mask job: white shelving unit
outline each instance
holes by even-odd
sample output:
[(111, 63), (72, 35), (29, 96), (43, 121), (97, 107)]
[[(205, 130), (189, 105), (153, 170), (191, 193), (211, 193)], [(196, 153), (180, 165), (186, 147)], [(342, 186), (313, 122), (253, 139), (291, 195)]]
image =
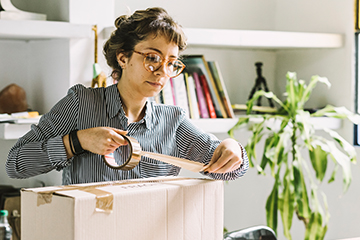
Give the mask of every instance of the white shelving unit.
[[(221, 29), (191, 28), (184, 28), (184, 31), (188, 39), (188, 45), (191, 46), (212, 47), (231, 48), (269, 49), (270, 50), (308, 48), (339, 48), (343, 46), (343, 38), (342, 34), (326, 33), (292, 32), (280, 31), (243, 30)], [(104, 38), (108, 38), (115, 29), (114, 27), (106, 27), (101, 33)]]
[(246, 48), (259, 49), (267, 49), (271, 50), (284, 49), (315, 48), (338, 48), (343, 46), (343, 38), (341, 34), (323, 33), (292, 32), (278, 31), (245, 30), (215, 29), (206, 29), (202, 28), (198, 29), (194, 28), (186, 28), (185, 33), (188, 38), (188, 44), (191, 46), (216, 47)]
[(21, 40), (34, 40), (57, 39), (86, 38), (90, 38), (93, 34), (91, 29), (91, 25), (81, 24), (74, 24), (66, 22), (45, 21), (27, 20), (3, 20), (3, 18), (0, 22), (0, 39)]
[[(223, 119), (217, 118), (219, 119), (205, 119), (191, 120), (195, 125), (200, 128), (207, 132), (214, 133), (225, 133), (237, 123), (238, 118), (228, 119)], [(18, 124), (6, 123), (0, 123), (0, 139), (12, 140), (20, 138), (22, 136), (31, 129), (31, 123), (22, 123)], [(315, 117), (311, 119), (312, 125), (313, 123), (316, 129), (321, 129), (316, 126), (321, 126), (321, 128), (325, 128), (336, 129), (340, 128), (342, 123), (341, 119), (336, 119), (324, 117)]]
[[(279, 31), (262, 31), (242, 30), (190, 28), (185, 28), (184, 31), (188, 38), (188, 42), (189, 46), (213, 47), (222, 48), (243, 48), (276, 50), (281, 49), (318, 48), (339, 48), (343, 46), (343, 38), (342, 34), (322, 33), (285, 32)], [(78, 38), (89, 38), (92, 36), (91, 25), (83, 24), (75, 24), (64, 22), (38, 21), (22, 21), (0, 20), (0, 39), (23, 40)], [(199, 119), (192, 122), (205, 131), (213, 133), (222, 133), (226, 132), (237, 123), (237, 119)], [(5, 139), (13, 139), (21, 136), (30, 129), (30, 124), (20, 124), (17, 129), (14, 124), (0, 124), (0, 138)], [(115, 28), (112, 27), (106, 27), (100, 33), (105, 40)], [(329, 123), (330, 128), (338, 128), (341, 124), (341, 120)], [(319, 121), (323, 124), (333, 120), (324, 118)]]

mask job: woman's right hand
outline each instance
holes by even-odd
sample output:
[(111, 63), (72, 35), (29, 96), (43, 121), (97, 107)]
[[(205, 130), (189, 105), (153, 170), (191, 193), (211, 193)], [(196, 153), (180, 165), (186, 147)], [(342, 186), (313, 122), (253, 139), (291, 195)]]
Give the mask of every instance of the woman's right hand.
[[(106, 155), (111, 153), (115, 151), (119, 146), (129, 144), (121, 135), (126, 135), (127, 131), (120, 130), (115, 128), (107, 127), (96, 127), (94, 128), (84, 129), (77, 132), (78, 139), (83, 149), (99, 155)], [(63, 139), (68, 157), (69, 158), (73, 156), (71, 152), (70, 146), (68, 141), (69, 138), (67, 134)]]

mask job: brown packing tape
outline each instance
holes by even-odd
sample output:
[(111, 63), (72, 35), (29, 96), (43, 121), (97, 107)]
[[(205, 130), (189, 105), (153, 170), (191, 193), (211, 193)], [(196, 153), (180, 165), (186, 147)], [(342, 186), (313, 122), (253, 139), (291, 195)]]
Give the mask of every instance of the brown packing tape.
[(115, 159), (102, 156), (103, 160), (107, 166), (113, 169), (120, 170), (130, 170), (136, 167), (139, 163), (141, 159), (141, 156), (143, 156), (151, 158), (167, 163), (189, 170), (195, 172), (200, 172), (205, 170), (206, 166), (202, 163), (185, 159), (152, 152), (142, 151), (141, 147), (139, 143), (135, 138), (128, 136), (122, 135), (128, 143), (129, 151), (129, 155), (126, 161), (121, 165), (116, 163)]
[(114, 197), (112, 193), (100, 189), (94, 188), (88, 188), (90, 189), (86, 189), (83, 191), (96, 195), (96, 206), (95, 210), (99, 212), (111, 212), (113, 208), (113, 203)]
[(52, 200), (52, 196), (57, 193), (57, 194), (61, 194), (58, 192), (64, 191), (77, 190), (86, 192), (96, 195), (96, 202), (95, 211), (100, 212), (106, 212), (108, 213), (112, 211), (113, 207), (113, 201), (114, 197), (112, 193), (97, 188), (102, 187), (110, 186), (127, 185), (145, 183), (157, 183), (173, 181), (186, 180), (191, 180), (194, 178), (174, 178), (168, 178), (156, 179), (136, 179), (119, 181), (107, 182), (85, 186), (82, 184), (77, 185), (73, 185), (59, 186), (59, 189), (55, 190), (47, 191), (46, 190), (37, 192), (37, 206), (46, 204), (50, 204)]

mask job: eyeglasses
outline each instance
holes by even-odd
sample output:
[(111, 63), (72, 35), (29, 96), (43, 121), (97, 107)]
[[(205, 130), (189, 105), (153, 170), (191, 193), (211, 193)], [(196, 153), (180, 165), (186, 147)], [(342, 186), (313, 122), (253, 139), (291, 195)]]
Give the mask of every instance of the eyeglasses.
[(185, 65), (179, 60), (175, 58), (167, 59), (165, 59), (160, 55), (156, 53), (142, 53), (134, 50), (132, 51), (136, 53), (144, 56), (143, 64), (145, 69), (150, 72), (154, 72), (161, 68), (165, 63), (166, 69), (166, 75), (171, 78), (177, 77), (177, 76), (181, 74), (181, 73), (185, 67)]

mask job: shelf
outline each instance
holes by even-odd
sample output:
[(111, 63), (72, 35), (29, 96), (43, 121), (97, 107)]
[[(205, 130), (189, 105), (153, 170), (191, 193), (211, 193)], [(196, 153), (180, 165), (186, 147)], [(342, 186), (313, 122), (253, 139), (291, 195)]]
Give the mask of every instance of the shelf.
[(90, 38), (93, 34), (91, 25), (81, 24), (74, 24), (66, 22), (45, 21), (29, 20), (6, 20), (2, 19), (0, 22), (0, 39), (21, 40), (32, 40), (55, 39), (85, 38)]
[[(184, 28), (184, 32), (188, 39), (188, 45), (191, 46), (214, 47), (246, 48), (261, 49), (269, 49), (273, 50), (280, 49), (315, 48), (339, 48), (343, 46), (343, 37), (341, 34), (325, 33), (290, 32), (282, 31), (242, 30), (220, 29), (190, 28)], [(113, 27), (108, 27), (103, 29), (102, 33), (102, 37), (106, 39), (110, 36), (111, 32), (116, 29)]]
[(27, 132), (31, 129), (31, 124), (26, 124), (28, 123), (22, 124), (3, 123), (1, 123), (0, 126), (0, 138), (3, 139), (9, 140), (13, 140), (17, 139), (21, 137)]
[(275, 49), (286, 49), (309, 48), (339, 48), (343, 46), (343, 38), (341, 34), (323, 33), (288, 32), (282, 31), (271, 31), (249, 30), (234, 30), (220, 29), (188, 28), (184, 28), (185, 33), (188, 38), (188, 46), (219, 47), (246, 48)]
[[(191, 120), (192, 123), (206, 132), (213, 133), (225, 133), (237, 123), (238, 118), (228, 119), (223, 119), (219, 118), (217, 119), (203, 119)], [(31, 123), (11, 124), (13, 123), (0, 123), (0, 139), (17, 139), (22, 136), (31, 129)], [(341, 119), (337, 119), (324, 117), (317, 117), (315, 118), (311, 118), (311, 121), (314, 125), (316, 130), (320, 127), (316, 127), (321, 125), (322, 128), (326, 127), (332, 129), (336, 129), (340, 128), (342, 123)]]
[(227, 131), (237, 123), (238, 119), (235, 118), (231, 119), (230, 118), (228, 119), (216, 118), (218, 119), (195, 119), (197, 120), (192, 119), (191, 122), (196, 126), (202, 129), (203, 131), (213, 133), (227, 133)]

